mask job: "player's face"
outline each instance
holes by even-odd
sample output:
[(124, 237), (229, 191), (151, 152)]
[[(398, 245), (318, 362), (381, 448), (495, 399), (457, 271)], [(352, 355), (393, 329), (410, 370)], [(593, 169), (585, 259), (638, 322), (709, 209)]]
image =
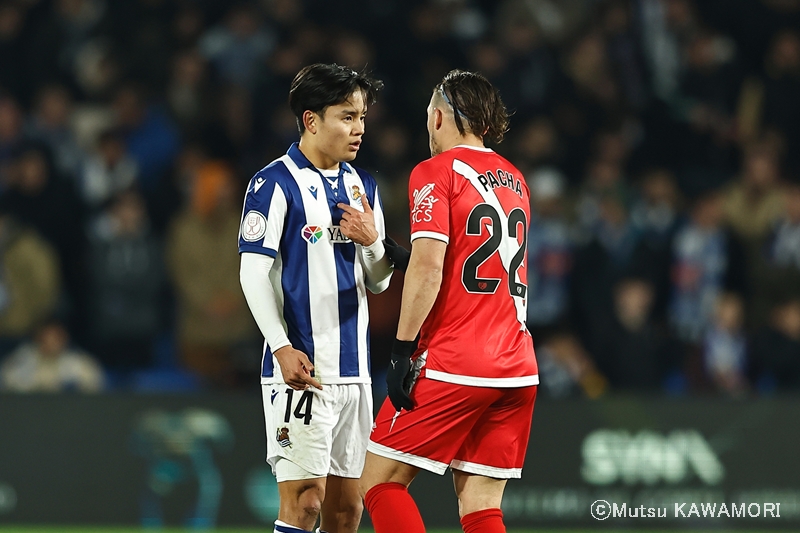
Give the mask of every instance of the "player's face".
[(335, 166), (340, 162), (354, 160), (358, 152), (365, 129), (365, 119), (367, 107), (362, 91), (356, 91), (345, 102), (326, 108), (317, 125), (317, 131), (315, 138), (318, 151)]

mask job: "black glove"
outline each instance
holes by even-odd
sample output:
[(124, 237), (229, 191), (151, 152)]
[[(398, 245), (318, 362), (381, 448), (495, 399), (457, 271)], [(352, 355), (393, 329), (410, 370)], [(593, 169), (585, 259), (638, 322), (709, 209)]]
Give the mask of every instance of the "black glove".
[(386, 376), (388, 396), (392, 404), (398, 412), (403, 408), (409, 411), (413, 409), (414, 405), (409, 396), (413, 380), (411, 356), (414, 352), (417, 345), (417, 341), (406, 341), (394, 340), (391, 356), (391, 362)]
[(388, 234), (383, 241), (387, 256), (393, 264), (395, 270), (405, 272), (408, 266), (411, 252), (403, 247), (397, 244)]

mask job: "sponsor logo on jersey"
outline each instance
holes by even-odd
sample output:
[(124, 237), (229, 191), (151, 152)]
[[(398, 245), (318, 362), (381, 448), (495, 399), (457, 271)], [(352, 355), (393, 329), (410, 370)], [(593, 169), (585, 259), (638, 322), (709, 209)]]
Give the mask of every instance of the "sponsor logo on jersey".
[(429, 183), (420, 189), (413, 192), (414, 204), (411, 214), (412, 221), (416, 223), (423, 222), (428, 222), (432, 220), (432, 211), (434, 204), (440, 200), (433, 195), (435, 184)]
[(250, 242), (254, 242), (259, 240), (264, 237), (267, 229), (267, 220), (263, 214), (255, 210), (251, 210), (243, 218), (241, 229), (241, 233), (243, 240)]
[(316, 200), (317, 197), (317, 190), (316, 186), (312, 186), (314, 185), (310, 186), (309, 185), (308, 189), (312, 195)]
[(285, 427), (281, 427), (283, 428), (278, 428), (276, 439), (281, 447), (291, 447), (291, 442), (289, 438), (289, 428)]
[(352, 241), (344, 235), (338, 225), (335, 225), (328, 228), (327, 229), (330, 242), (336, 244), (340, 244), (349, 243)]
[(317, 242), (322, 238), (323, 234), (322, 228), (318, 226), (306, 225), (302, 230), (302, 236), (305, 240), (311, 244), (315, 244)]

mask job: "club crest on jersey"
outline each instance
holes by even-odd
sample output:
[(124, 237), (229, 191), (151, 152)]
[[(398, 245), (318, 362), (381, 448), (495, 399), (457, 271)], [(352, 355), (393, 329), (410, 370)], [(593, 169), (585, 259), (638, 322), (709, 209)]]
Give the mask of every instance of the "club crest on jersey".
[(431, 212), (435, 203), (440, 200), (433, 195), (435, 184), (429, 183), (420, 189), (413, 192), (414, 203), (411, 214), (411, 217), (414, 223), (424, 222), (428, 222), (432, 220), (432, 214)]
[(353, 185), (351, 188), (351, 194), (353, 201), (358, 201), (356, 202), (361, 203), (361, 197), (363, 196), (358, 185)]
[(291, 447), (291, 442), (289, 438), (289, 428), (285, 427), (280, 427), (282, 428), (278, 428), (276, 439), (280, 446), (285, 448), (287, 447)]
[(306, 225), (302, 230), (302, 236), (305, 240), (311, 244), (315, 244), (317, 242), (322, 238), (323, 234), (322, 228), (318, 226)]
[(261, 213), (252, 209), (244, 216), (241, 227), (241, 233), (243, 240), (250, 242), (254, 242), (259, 240), (264, 237), (267, 227), (267, 222), (265, 216)]

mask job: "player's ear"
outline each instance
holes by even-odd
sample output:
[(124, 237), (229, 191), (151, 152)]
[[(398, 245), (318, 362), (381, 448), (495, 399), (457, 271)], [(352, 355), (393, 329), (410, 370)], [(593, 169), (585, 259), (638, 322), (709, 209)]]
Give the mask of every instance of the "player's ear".
[(317, 122), (318, 118), (316, 114), (309, 110), (305, 110), (302, 116), (303, 123), (306, 130), (312, 134), (316, 134), (317, 130)]
[(434, 126), (436, 130), (441, 129), (444, 119), (444, 115), (442, 111), (438, 108), (434, 108)]

